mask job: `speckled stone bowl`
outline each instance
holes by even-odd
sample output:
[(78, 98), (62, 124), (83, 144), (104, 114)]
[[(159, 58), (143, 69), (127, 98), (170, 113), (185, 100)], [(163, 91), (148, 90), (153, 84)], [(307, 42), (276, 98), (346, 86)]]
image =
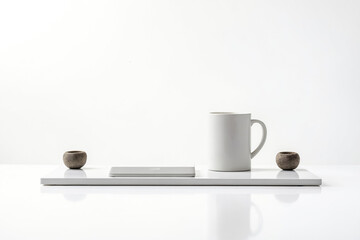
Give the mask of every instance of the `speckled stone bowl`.
[(300, 160), (300, 157), (298, 153), (294, 152), (279, 152), (276, 156), (276, 162), (278, 166), (278, 167), (284, 170), (293, 170), (297, 168), (299, 164)]
[(68, 168), (73, 169), (79, 169), (85, 165), (87, 159), (87, 155), (86, 152), (82, 151), (68, 151), (64, 153), (63, 158), (64, 163)]

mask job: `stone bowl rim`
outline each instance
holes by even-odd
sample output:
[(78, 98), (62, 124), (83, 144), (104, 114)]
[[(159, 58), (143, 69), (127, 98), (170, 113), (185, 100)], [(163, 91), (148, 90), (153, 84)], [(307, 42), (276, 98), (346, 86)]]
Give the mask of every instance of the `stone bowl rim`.
[(283, 152), (279, 152), (278, 154), (285, 155), (295, 155), (299, 153), (288, 151), (281, 151)]
[(86, 155), (86, 152), (77, 150), (74, 150), (70, 151), (66, 151), (65, 154), (84, 154), (85, 153)]

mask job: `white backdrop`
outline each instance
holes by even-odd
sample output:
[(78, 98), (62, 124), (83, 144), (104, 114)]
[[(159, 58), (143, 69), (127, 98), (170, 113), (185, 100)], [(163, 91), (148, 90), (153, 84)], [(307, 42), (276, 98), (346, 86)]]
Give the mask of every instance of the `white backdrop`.
[[(140, 165), (185, 165), (206, 163), (208, 111), (252, 112), (254, 118), (262, 119), (268, 127), (268, 141), (254, 160), (254, 164), (273, 163), (277, 151), (292, 150), (300, 153), (303, 164), (359, 163), (360, 149), (360, 113), (358, 104), (360, 100), (360, 1), (306, 0), (302, 1), (282, 0), (261, 1), (247, 0), (236, 1), (222, 0), (180, 0), (66, 1), (0, 1), (0, 163), (61, 163), (64, 150), (87, 150), (89, 164)], [(253, 147), (260, 140), (260, 127), (253, 127)]]

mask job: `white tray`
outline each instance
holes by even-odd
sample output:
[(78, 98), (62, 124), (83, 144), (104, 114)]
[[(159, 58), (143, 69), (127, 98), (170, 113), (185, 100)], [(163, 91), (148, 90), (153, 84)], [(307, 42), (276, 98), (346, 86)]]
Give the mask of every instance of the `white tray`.
[(320, 186), (323, 180), (305, 169), (297, 169), (294, 171), (284, 171), (277, 169), (254, 168), (250, 171), (246, 172), (218, 172), (210, 171), (205, 168), (200, 169), (196, 167), (196, 177), (109, 177), (109, 172), (111, 167), (93, 168), (88, 167), (81, 170), (71, 170), (64, 167), (60, 167), (46, 177), (41, 178), (41, 184), (46, 185), (74, 185), (78, 186), (91, 185), (101, 185), (106, 186), (113, 185), (127, 185), (158, 186), (162, 185), (167, 186), (173, 185), (186, 186), (251, 186)]

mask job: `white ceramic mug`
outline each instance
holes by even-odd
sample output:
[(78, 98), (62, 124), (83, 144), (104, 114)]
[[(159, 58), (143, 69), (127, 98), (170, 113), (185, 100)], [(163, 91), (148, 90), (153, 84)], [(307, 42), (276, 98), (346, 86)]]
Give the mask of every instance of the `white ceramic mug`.
[[(267, 131), (265, 124), (259, 120), (251, 119), (251, 114), (241, 114), (229, 112), (211, 112), (210, 117), (210, 170), (219, 171), (249, 171), (251, 168), (251, 160), (261, 149), (266, 141)], [(261, 141), (258, 147), (251, 153), (251, 127), (255, 122), (261, 125), (263, 132)]]

